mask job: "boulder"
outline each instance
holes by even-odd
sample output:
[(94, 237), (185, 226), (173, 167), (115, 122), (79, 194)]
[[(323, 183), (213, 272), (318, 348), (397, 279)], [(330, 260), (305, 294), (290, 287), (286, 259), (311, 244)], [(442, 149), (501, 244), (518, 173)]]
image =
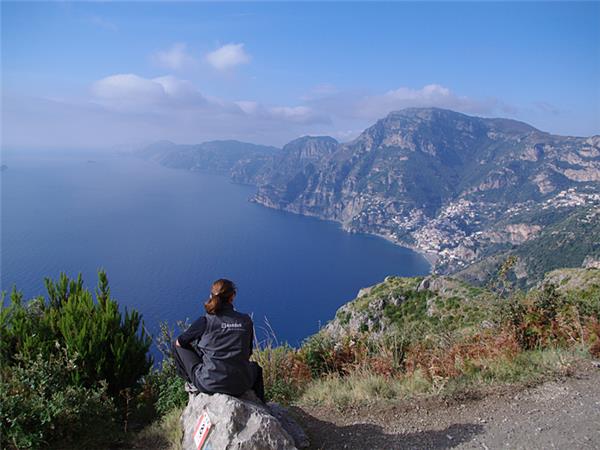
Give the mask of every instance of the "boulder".
[[(269, 407), (258, 400), (251, 390), (239, 398), (223, 394), (206, 395), (202, 393), (190, 394), (188, 404), (180, 418), (184, 430), (182, 445), (183, 450), (223, 450), (227, 449), (270, 450), (291, 450), (308, 446), (308, 440), (302, 429), (289, 416), (286, 410), (278, 405)], [(202, 431), (208, 426), (209, 430), (205, 435)]]

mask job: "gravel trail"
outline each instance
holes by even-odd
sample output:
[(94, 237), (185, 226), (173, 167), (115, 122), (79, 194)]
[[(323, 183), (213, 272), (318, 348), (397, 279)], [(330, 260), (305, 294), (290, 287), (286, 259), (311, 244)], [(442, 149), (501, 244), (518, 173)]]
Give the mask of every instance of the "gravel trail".
[(550, 381), (535, 387), (522, 389), (504, 388), (477, 400), (454, 401), (447, 403), (441, 400), (431, 400), (397, 404), (383, 408), (367, 407), (340, 412), (319, 408), (294, 408), (295, 414), (310, 435), (313, 449), (442, 449), (446, 448), (469, 449), (600, 449), (600, 369), (590, 365), (568, 378)]

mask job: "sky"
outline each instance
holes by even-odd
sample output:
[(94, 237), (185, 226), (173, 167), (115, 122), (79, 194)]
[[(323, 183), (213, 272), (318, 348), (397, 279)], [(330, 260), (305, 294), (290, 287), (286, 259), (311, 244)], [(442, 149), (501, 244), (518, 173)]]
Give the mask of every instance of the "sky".
[(274, 3), (126, 2), (1, 2), (2, 73), (2, 148), (94, 148), (135, 146), (162, 139), (184, 144), (216, 139), (233, 139), (280, 146), (301, 135), (329, 135), (346, 142), (389, 112), (411, 106), (435, 106), (486, 117), (506, 117), (522, 120), (550, 133), (583, 136), (600, 134), (600, 2), (440, 2), (353, 3), (333, 2)]

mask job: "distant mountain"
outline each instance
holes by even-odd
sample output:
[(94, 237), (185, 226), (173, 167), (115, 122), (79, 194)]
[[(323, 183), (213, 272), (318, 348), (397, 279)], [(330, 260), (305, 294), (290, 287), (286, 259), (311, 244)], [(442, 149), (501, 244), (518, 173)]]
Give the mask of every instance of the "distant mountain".
[(223, 140), (221, 141), (211, 141), (193, 145), (182, 145), (173, 143), (169, 141), (160, 141), (138, 150), (136, 154), (144, 158), (153, 160), (167, 167), (181, 169), (207, 171), (233, 176), (234, 172), (240, 181), (251, 179), (255, 171), (259, 170), (264, 164), (271, 160), (273, 156), (279, 149), (269, 146), (265, 146), (231, 140)]
[[(255, 201), (266, 206), (338, 221), (349, 231), (375, 233), (420, 250), (433, 253), (436, 257), (435, 270), (443, 273), (454, 272), (486, 256), (490, 252), (518, 245), (536, 236), (554, 221), (545, 222), (531, 211), (541, 208), (571, 211), (582, 205), (599, 207), (600, 198), (600, 136), (584, 138), (551, 135), (524, 123), (506, 119), (486, 119), (435, 108), (412, 108), (392, 113), (366, 130), (355, 140), (330, 149), (319, 159), (306, 164), (280, 163), (281, 170), (274, 176), (261, 178)], [(296, 161), (295, 154), (282, 152), (281, 157)]]
[[(441, 273), (452, 273), (496, 255), (503, 255), (526, 242), (540, 238), (551, 239), (544, 232), (583, 208), (600, 209), (600, 135), (586, 138), (551, 135), (522, 122), (506, 119), (475, 117), (439, 108), (410, 108), (388, 114), (351, 142), (341, 143), (330, 137), (302, 137), (287, 144), (282, 150), (231, 141), (223, 141), (184, 147), (162, 142), (142, 151), (168, 167), (203, 168), (228, 173), (236, 181), (257, 185), (258, 189), (253, 201), (272, 208), (338, 221), (347, 231), (379, 234), (401, 244), (430, 254), (435, 258), (434, 271)], [(571, 264), (581, 264), (585, 251), (581, 250)]]

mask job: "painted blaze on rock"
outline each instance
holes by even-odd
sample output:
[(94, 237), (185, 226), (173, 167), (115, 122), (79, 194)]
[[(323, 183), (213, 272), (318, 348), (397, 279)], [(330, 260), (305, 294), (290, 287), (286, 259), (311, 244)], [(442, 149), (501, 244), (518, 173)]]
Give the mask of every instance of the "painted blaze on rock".
[(291, 450), (308, 446), (308, 440), (302, 430), (288, 417), (281, 421), (280, 406), (273, 411), (270, 407), (263, 404), (257, 399), (253, 392), (249, 391), (240, 398), (237, 398), (223, 394), (208, 395), (204, 394), (190, 394), (188, 404), (182, 415), (181, 420), (184, 432), (182, 446), (184, 450), (220, 450), (225, 449), (272, 450)]

